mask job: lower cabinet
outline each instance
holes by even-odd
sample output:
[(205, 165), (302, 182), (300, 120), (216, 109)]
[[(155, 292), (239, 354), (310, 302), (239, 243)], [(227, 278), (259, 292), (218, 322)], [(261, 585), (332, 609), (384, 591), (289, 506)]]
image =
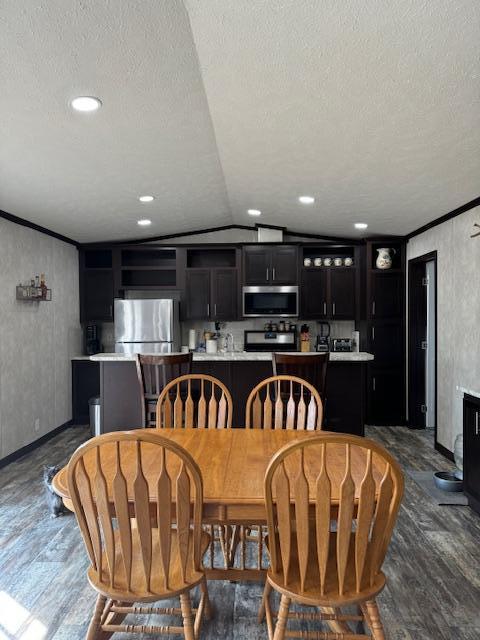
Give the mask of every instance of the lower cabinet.
[(480, 458), (480, 399), (469, 395), (465, 395), (463, 404), (464, 452), (463, 466), (464, 476), (464, 491), (467, 496), (470, 506), (480, 514), (480, 466), (479, 462)]
[[(88, 399), (101, 393), (101, 412), (102, 430), (106, 432), (137, 428), (141, 426), (141, 402), (136, 371), (135, 362), (110, 362), (72, 361), (73, 381), (73, 415), (75, 423), (88, 424)], [(324, 425), (326, 430), (362, 435), (364, 431), (368, 364), (363, 362), (337, 362), (328, 364)], [(234, 409), (232, 426), (242, 428), (245, 424), (245, 408), (248, 396), (253, 388), (261, 381), (273, 375), (271, 361), (193, 361), (192, 373), (202, 373), (216, 377), (227, 386), (232, 395)]]
[(72, 360), (72, 420), (74, 425), (82, 425), (89, 424), (89, 406), (88, 402), (91, 397), (99, 396), (100, 392), (100, 367), (99, 363), (88, 360)]
[[(366, 418), (366, 394), (367, 364), (360, 362), (331, 362), (328, 366), (325, 411), (325, 428), (331, 431), (363, 435)], [(197, 373), (202, 373), (214, 376), (221, 380), (231, 392), (234, 404), (233, 426), (243, 426), (245, 422), (245, 407), (249, 393), (259, 382), (273, 375), (271, 361), (221, 362), (211, 361), (193, 362), (192, 372)]]
[(336, 432), (347, 433), (363, 436), (366, 419), (366, 412), (367, 376), (368, 364), (364, 362), (337, 362), (329, 362), (327, 371), (326, 388), (325, 415), (324, 425), (327, 430)]
[(373, 425), (386, 426), (404, 425), (406, 417), (405, 386), (405, 373), (402, 365), (392, 368), (371, 366), (368, 384), (368, 396), (369, 400), (368, 415), (368, 423)]

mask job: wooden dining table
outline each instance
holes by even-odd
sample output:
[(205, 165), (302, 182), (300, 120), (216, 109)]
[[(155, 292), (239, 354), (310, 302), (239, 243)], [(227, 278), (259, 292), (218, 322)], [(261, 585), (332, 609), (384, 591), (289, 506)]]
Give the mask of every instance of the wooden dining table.
[[(297, 440), (329, 433), (324, 431), (269, 430), (237, 428), (227, 429), (188, 429), (163, 429), (158, 431), (159, 435), (173, 440), (187, 450), (197, 463), (202, 473), (204, 489), (203, 521), (207, 525), (224, 525), (227, 531), (238, 530), (240, 525), (266, 525), (266, 513), (264, 501), (264, 476), (271, 458), (282, 446)], [(231, 566), (222, 568), (214, 566), (212, 553), (210, 566), (205, 566), (208, 579), (249, 580), (263, 580), (265, 572), (261, 557), (255, 567), (245, 567), (245, 541), (243, 537), (240, 541), (241, 568)], [(339, 490), (345, 471), (345, 446), (338, 444), (331, 444), (328, 470), (332, 486), (332, 508), (335, 508)], [(66, 506), (73, 511), (67, 481), (67, 467), (63, 467), (53, 480), (53, 488), (63, 499)], [(145, 476), (150, 485), (154, 487), (159, 468), (152, 446), (152, 457), (148, 458), (148, 447), (142, 457)], [(357, 486), (365, 470), (365, 455), (362, 450), (353, 448), (351, 472)], [(102, 466), (106, 474), (107, 486), (111, 486), (115, 467), (114, 450), (102, 452)], [(313, 450), (306, 459), (306, 473), (308, 481), (313, 484), (320, 470), (320, 461)], [(123, 472), (128, 479), (135, 476), (135, 454), (132, 446), (131, 456), (127, 454), (122, 461)], [(373, 474), (378, 484), (385, 467), (373, 457)]]

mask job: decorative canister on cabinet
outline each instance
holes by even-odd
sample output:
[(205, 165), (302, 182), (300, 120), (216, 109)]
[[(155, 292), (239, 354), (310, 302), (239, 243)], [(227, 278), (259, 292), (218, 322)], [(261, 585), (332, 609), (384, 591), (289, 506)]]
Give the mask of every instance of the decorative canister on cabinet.
[(393, 263), (391, 252), (396, 253), (395, 249), (391, 248), (377, 248), (378, 255), (376, 261), (376, 268), (384, 270), (392, 268), (392, 261)]

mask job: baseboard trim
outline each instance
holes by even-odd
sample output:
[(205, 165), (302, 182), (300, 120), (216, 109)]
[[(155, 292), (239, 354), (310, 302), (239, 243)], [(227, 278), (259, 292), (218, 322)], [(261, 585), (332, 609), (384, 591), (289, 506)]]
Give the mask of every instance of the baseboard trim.
[(437, 442), (435, 442), (435, 450), (451, 461), (454, 462), (454, 456), (453, 452), (452, 452), (442, 445)]
[(29, 444), (10, 454), (1, 459), (0, 460), (0, 469), (17, 460), (27, 454), (33, 451), (40, 446), (65, 430), (72, 425), (72, 419), (63, 424)]

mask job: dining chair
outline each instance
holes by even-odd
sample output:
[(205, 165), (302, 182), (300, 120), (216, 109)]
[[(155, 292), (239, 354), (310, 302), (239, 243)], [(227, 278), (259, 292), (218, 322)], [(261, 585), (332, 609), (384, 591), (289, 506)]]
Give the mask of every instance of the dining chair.
[[(233, 403), (231, 394), (225, 385), (215, 377), (204, 374), (191, 374), (178, 377), (166, 385), (158, 399), (156, 414), (156, 421), (157, 429), (172, 428), (199, 428), (220, 429), (232, 427)], [(212, 539), (219, 542), (225, 565), (226, 569), (232, 566), (238, 538), (236, 526), (218, 524), (207, 526)], [(214, 550), (211, 545), (211, 564), (213, 565)]]
[(139, 382), (140, 392), (142, 399), (142, 425), (145, 427), (155, 427), (156, 407), (158, 398), (161, 392), (168, 383), (173, 379), (177, 377), (191, 372), (192, 358), (192, 353), (168, 354), (150, 355), (136, 354), (135, 358), (136, 362), (137, 377)]
[(323, 403), (325, 406), (325, 397), (327, 372), (330, 354), (328, 352), (323, 353), (296, 354), (280, 352), (274, 352), (272, 356), (273, 375), (292, 375), (304, 379), (314, 386), (319, 393)]
[(246, 428), (315, 430), (321, 428), (323, 417), (323, 405), (319, 393), (314, 386), (305, 380), (294, 376), (286, 375), (277, 375), (261, 381), (249, 394), (246, 405)]
[(231, 394), (225, 385), (215, 377), (204, 374), (190, 374), (178, 377), (167, 384), (159, 396), (156, 409), (156, 422), (157, 428), (228, 428), (232, 427), (233, 403)]
[[(259, 619), (266, 615), (269, 639), (281, 640), (285, 637), (299, 637), (298, 633), (287, 629), (288, 618), (325, 621), (329, 624), (331, 632), (305, 632), (305, 637), (315, 637), (333, 640), (371, 638), (382, 640), (386, 638), (375, 598), (385, 586), (386, 578), (381, 569), (390, 542), (403, 492), (403, 475), (398, 463), (383, 447), (366, 438), (341, 434), (319, 435), (286, 445), (275, 454), (266, 471), (264, 487), (268, 534), (267, 543), (270, 561)], [(289, 612), (291, 602), (321, 609), (312, 613)], [(272, 588), (281, 595), (279, 611), (274, 615), (269, 601)], [(366, 624), (372, 635), (352, 630), (351, 623)], [(359, 604), (358, 614), (342, 613), (342, 608)], [(320, 471), (316, 476), (311, 473), (313, 459), (320, 460)]]
[[(211, 615), (206, 579), (202, 567), (202, 557), (209, 544), (209, 535), (202, 529), (203, 485), (200, 470), (190, 454), (177, 444), (153, 431), (137, 430), (104, 434), (92, 439), (77, 449), (67, 467), (68, 486), (74, 509), (90, 562), (87, 579), (98, 594), (95, 610), (88, 629), (87, 640), (94, 640), (113, 633), (181, 634), (188, 640), (198, 639), (203, 615)], [(182, 615), (184, 626), (160, 626), (121, 623), (127, 614), (153, 614)], [(149, 606), (153, 602), (180, 596), (180, 608), (161, 608)], [(151, 465), (153, 460), (158, 466), (158, 476), (149, 485), (144, 474), (144, 466)], [(198, 608), (191, 610), (190, 592), (196, 585), (200, 587), (201, 596)], [(134, 461), (135, 475), (127, 478), (124, 473), (127, 458)]]

